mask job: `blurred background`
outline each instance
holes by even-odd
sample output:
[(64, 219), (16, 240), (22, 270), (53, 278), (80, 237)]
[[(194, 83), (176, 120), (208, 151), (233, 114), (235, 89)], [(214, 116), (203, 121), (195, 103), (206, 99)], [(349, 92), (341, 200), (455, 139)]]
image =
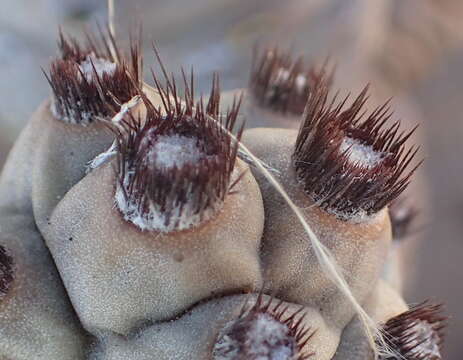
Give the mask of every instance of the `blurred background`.
[[(463, 346), (460, 337), (463, 332), (463, 180), (463, 112), (463, 0), (158, 0), (116, 0), (116, 34), (123, 42), (128, 40), (128, 32), (142, 22), (146, 66), (155, 62), (150, 43), (155, 41), (165, 62), (172, 71), (194, 66), (200, 89), (206, 93), (213, 70), (220, 72), (223, 90), (247, 86), (253, 45), (277, 45), (311, 61), (321, 61), (328, 56), (337, 63), (336, 86), (343, 92), (356, 92), (367, 83), (372, 85), (371, 108), (392, 96), (396, 118), (402, 119), (406, 129), (417, 123), (421, 124), (414, 140), (422, 145), (421, 155), (426, 160), (408, 194), (409, 199), (423, 209), (418, 233), (404, 244), (408, 255), (403, 268), (406, 279), (403, 288), (407, 302), (416, 303), (428, 298), (445, 304), (451, 318), (444, 353), (446, 360), (460, 360), (463, 356)], [(81, 37), (85, 27), (94, 28), (97, 20), (104, 25), (107, 20), (106, 0), (16, 0), (3, 2), (0, 17), (0, 164), (2, 164), (11, 146), (33, 111), (51, 91), (40, 68), (47, 69), (50, 60), (56, 53), (56, 42), (59, 25), (69, 34)]]

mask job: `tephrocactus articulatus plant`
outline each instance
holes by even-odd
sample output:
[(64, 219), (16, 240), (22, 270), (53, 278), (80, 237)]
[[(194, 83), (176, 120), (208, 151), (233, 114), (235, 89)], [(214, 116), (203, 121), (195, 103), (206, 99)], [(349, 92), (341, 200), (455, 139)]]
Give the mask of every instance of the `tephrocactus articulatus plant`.
[[(139, 45), (133, 41), (127, 56), (110, 33), (97, 41), (90, 35), (85, 46), (60, 34), (60, 56), (52, 62), (47, 76), (53, 95), (41, 105), (18, 140), (0, 178), (0, 359), (185, 360), (371, 360), (375, 358), (440, 359), (443, 319), (438, 313), (439, 308), (425, 305), (409, 310), (398, 292), (388, 284), (388, 256), (393, 238), (405, 235), (415, 214), (399, 214), (387, 208), (408, 185), (416, 165), (415, 148), (406, 143), (411, 133), (402, 131), (398, 122), (389, 125), (389, 104), (366, 111), (367, 89), (351, 101), (332, 94), (333, 72), (308, 66), (279, 50), (266, 50), (254, 61), (249, 90), (223, 107), (218, 77), (214, 75), (208, 101), (195, 98), (194, 77), (181, 72), (181, 85), (161, 67), (164, 81), (154, 72), (154, 88), (143, 83)], [(241, 111), (253, 118), (250, 123), (268, 127), (244, 130), (240, 122)]]

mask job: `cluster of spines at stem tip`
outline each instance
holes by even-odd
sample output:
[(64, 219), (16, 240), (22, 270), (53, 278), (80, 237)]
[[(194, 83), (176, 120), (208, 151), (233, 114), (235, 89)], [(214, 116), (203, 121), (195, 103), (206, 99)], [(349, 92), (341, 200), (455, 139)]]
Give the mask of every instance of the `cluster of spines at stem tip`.
[[(387, 321), (383, 327), (383, 331), (386, 335), (390, 346), (394, 351), (405, 359), (412, 360), (441, 360), (441, 349), (443, 341), (447, 317), (442, 315), (442, 304), (433, 305), (425, 302)], [(384, 357), (380, 360), (391, 360), (396, 359), (396, 357)]]
[(372, 111), (365, 119), (365, 104), (368, 98), (368, 87), (365, 88), (351, 104), (347, 105), (348, 97), (341, 101), (337, 101), (337, 94), (330, 101), (329, 94), (329, 87), (322, 80), (309, 95), (304, 118), (300, 126), (293, 155), (293, 162), (297, 176), (305, 190), (322, 208), (345, 220), (361, 218), (375, 214), (389, 204), (402, 193), (409, 183), (412, 175), (421, 162), (410, 170), (409, 167), (418, 150), (416, 146), (406, 147), (406, 143), (417, 127), (408, 132), (400, 131), (400, 121), (395, 122), (391, 125), (386, 125), (392, 114), (389, 107), (389, 101)]
[(298, 310), (290, 311), (283, 301), (270, 297), (266, 301), (260, 293), (254, 305), (249, 308), (247, 303), (244, 304), (238, 317), (227, 325), (219, 335), (214, 348), (214, 360), (244, 360), (263, 359), (306, 360), (316, 355), (303, 349), (316, 332), (304, 324), (306, 314), (302, 305)]
[[(184, 97), (179, 96), (175, 79), (169, 79), (165, 72), (166, 85), (161, 85), (157, 77), (153, 75), (157, 90), (161, 98), (162, 106), (155, 107), (146, 96), (141, 94), (147, 110), (146, 119), (142, 120), (133, 117), (113, 127), (116, 134), (118, 159), (117, 163), (118, 191), (122, 194), (118, 202), (119, 208), (127, 219), (137, 223), (142, 230), (158, 230), (163, 231), (182, 230), (198, 224), (210, 218), (220, 207), (240, 177), (231, 182), (239, 144), (231, 135), (235, 128), (241, 101), (237, 100), (223, 115), (220, 111), (220, 93), (218, 76), (214, 76), (211, 93), (206, 105), (202, 99), (195, 103), (193, 72), (190, 79), (183, 73)], [(169, 150), (170, 143), (176, 143), (181, 151), (177, 154), (177, 149)], [(240, 126), (236, 136), (238, 141), (244, 126)], [(167, 151), (159, 151), (161, 146), (167, 146)], [(182, 151), (181, 147), (185, 145), (189, 150)], [(187, 152), (196, 153), (195, 159), (191, 158), (192, 154)]]
[(256, 47), (254, 54), (249, 87), (255, 101), (261, 106), (283, 114), (292, 114), (298, 116), (302, 115), (310, 93), (322, 79), (328, 84), (332, 84), (334, 70), (327, 70), (327, 61), (321, 66), (310, 65), (304, 61), (302, 57), (295, 59), (290, 54), (275, 47), (259, 51)]
[(51, 63), (49, 74), (44, 71), (46, 77), (52, 89), (53, 95), (52, 110), (55, 117), (66, 122), (77, 124), (86, 125), (92, 122), (98, 117), (107, 117), (117, 112), (119, 106), (138, 94), (138, 90), (141, 86), (142, 61), (140, 43), (141, 35), (137, 41), (131, 37), (130, 54), (127, 60), (109, 31), (106, 35), (103, 30), (99, 27), (99, 37), (91, 33), (86, 33), (86, 45), (82, 46), (78, 41), (72, 38), (67, 38), (61, 31), (58, 43), (60, 56)]

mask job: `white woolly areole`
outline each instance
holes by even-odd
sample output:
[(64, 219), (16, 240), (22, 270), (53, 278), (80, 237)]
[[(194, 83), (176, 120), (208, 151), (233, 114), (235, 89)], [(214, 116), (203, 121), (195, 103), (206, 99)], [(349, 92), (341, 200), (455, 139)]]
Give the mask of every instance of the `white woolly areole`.
[(96, 57), (94, 54), (89, 54), (79, 65), (79, 67), (88, 82), (91, 82), (95, 80), (95, 70), (97, 75), (101, 78), (104, 74), (113, 75), (116, 70), (117, 64), (108, 60)]
[[(340, 147), (341, 153), (347, 152), (348, 161), (361, 167), (368, 169), (372, 168), (380, 163), (384, 157), (384, 153), (375, 151), (372, 146), (362, 144), (358, 140), (348, 137), (344, 137)], [(344, 213), (330, 210), (331, 213), (344, 220), (353, 223), (363, 223), (371, 220), (375, 218), (377, 214), (368, 214), (365, 210), (359, 209), (354, 214), (350, 213)]]
[(370, 146), (362, 144), (358, 141), (349, 137), (344, 137), (340, 147), (340, 151), (343, 152), (347, 151), (348, 160), (352, 163), (358, 164), (359, 166), (367, 168), (371, 168), (377, 165), (381, 161), (383, 157), (383, 153), (377, 152)]
[(224, 335), (220, 337), (214, 347), (214, 360), (237, 360), (242, 359), (243, 354), (241, 349), (245, 348), (246, 354), (250, 359), (257, 360), (294, 360), (297, 355), (291, 341), (288, 344), (288, 339), (294, 340), (290, 337), (288, 327), (267, 313), (259, 313), (253, 318), (249, 329), (246, 333), (244, 343), (240, 343), (230, 335), (234, 322), (229, 324), (224, 331)]
[[(290, 71), (284, 68), (280, 68), (278, 71), (274, 81), (274, 86), (278, 86), (285, 82), (289, 79), (290, 75)], [(305, 75), (301, 74), (298, 74), (295, 79), (295, 85), (297, 90), (298, 90), (301, 94), (304, 89), (307, 83), (307, 79)]]
[[(218, 200), (212, 203), (210, 208), (198, 213), (195, 208), (194, 199), (187, 199), (186, 204), (172, 204), (173, 208), (171, 209), (170, 214), (162, 211), (158, 205), (152, 202), (149, 205), (149, 210), (145, 212), (140, 211), (138, 203), (126, 198), (124, 191), (118, 183), (115, 195), (115, 201), (117, 206), (123, 215), (124, 219), (131, 222), (143, 231), (157, 231), (167, 233), (175, 230), (179, 231), (188, 229), (212, 218), (217, 211), (222, 207), (223, 202)], [(198, 147), (196, 139), (175, 134), (173, 135), (164, 135), (158, 136), (155, 143), (147, 154), (148, 159), (154, 169), (167, 169), (175, 167), (180, 168), (187, 164), (195, 164), (200, 160), (215, 155), (207, 155)], [(126, 174), (123, 185), (127, 190), (133, 172), (128, 171)], [(150, 138), (149, 133), (145, 139)]]
[[(407, 347), (414, 347), (403, 355), (407, 358), (413, 358), (418, 355), (426, 355), (426, 358), (433, 359), (441, 359), (441, 356), (439, 346), (439, 335), (433, 330), (432, 325), (427, 322), (428, 321), (420, 320), (406, 332), (414, 333), (413, 340), (407, 343)], [(428, 334), (432, 334), (431, 336)]]
[[(107, 60), (96, 57), (94, 54), (90, 54), (78, 65), (81, 72), (77, 75), (80, 82), (82, 80), (82, 73), (89, 83), (95, 81), (95, 71), (100, 78), (105, 74), (112, 75), (115, 73), (117, 64)], [(54, 117), (69, 123), (74, 124), (87, 125), (91, 122), (92, 118), (95, 114), (88, 112), (79, 110), (81, 104), (78, 101), (76, 104), (78, 108), (76, 109), (69, 109), (69, 114), (61, 114), (58, 110), (57, 100), (54, 98), (50, 105), (50, 109)], [(78, 117), (82, 120), (77, 121)], [(76, 114), (79, 113), (80, 117)]]
[(156, 142), (147, 155), (152, 158), (153, 164), (156, 168), (171, 168), (175, 166), (179, 168), (187, 164), (197, 163), (202, 158), (206, 157), (206, 156), (197, 145), (197, 140), (193, 138), (183, 136), (175, 134), (170, 136), (164, 135), (158, 136)]

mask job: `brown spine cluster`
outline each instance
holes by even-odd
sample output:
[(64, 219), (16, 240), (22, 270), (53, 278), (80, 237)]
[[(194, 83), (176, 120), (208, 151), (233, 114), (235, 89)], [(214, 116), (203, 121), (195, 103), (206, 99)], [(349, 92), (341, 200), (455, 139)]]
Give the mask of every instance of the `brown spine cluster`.
[[(446, 318), (442, 314), (442, 305), (430, 305), (425, 302), (391, 319), (385, 324), (383, 329), (388, 338), (391, 348), (405, 359), (410, 360), (441, 360), (442, 358), (440, 353), (444, 336), (443, 331), (446, 326)], [(391, 357), (383, 357), (382, 360), (391, 360), (396, 359)]]
[[(130, 56), (127, 61), (123, 56), (114, 39), (110, 34), (106, 36), (100, 30), (100, 41), (93, 34), (87, 34), (87, 46), (82, 46), (74, 39), (66, 39), (61, 32), (59, 43), (60, 56), (52, 62), (49, 73), (45, 75), (52, 89), (54, 98), (53, 109), (55, 116), (64, 121), (79, 124), (87, 124), (93, 121), (96, 116), (107, 117), (118, 111), (118, 105), (126, 102), (138, 93), (141, 83), (142, 60), (138, 41), (131, 40)], [(114, 72), (98, 74), (94, 61), (104, 60), (114, 64)], [(90, 61), (93, 71), (91, 80), (83, 73), (79, 65), (85, 61)]]
[(249, 87), (255, 99), (259, 105), (284, 114), (289, 113), (300, 116), (303, 112), (309, 95), (315, 86), (324, 78), (326, 82), (330, 84), (333, 76), (333, 72), (327, 72), (325, 65), (319, 68), (305, 64), (302, 58), (295, 60), (288, 54), (276, 48), (268, 49), (260, 53), (256, 50), (254, 56)]
[[(315, 354), (311, 353), (307, 353), (302, 350), (315, 333), (308, 327), (303, 325), (303, 321), (305, 317), (302, 306), (299, 310), (288, 314), (289, 310), (283, 301), (276, 301), (273, 297), (266, 301), (260, 295), (256, 302), (249, 310), (245, 303), (238, 318), (226, 328), (224, 332), (218, 338), (214, 351), (215, 359), (246, 360), (251, 360), (265, 358), (272, 359), (274, 358), (292, 360), (305, 360), (310, 358)], [(261, 335), (267, 331), (264, 330), (260, 333), (256, 333), (257, 323), (260, 322), (267, 323), (269, 328), (273, 328), (277, 323), (277, 327), (281, 326), (285, 331), (279, 334), (280, 331), (276, 330), (268, 333), (272, 338), (267, 338)], [(286, 351), (284, 352), (280, 351), (283, 347)], [(261, 328), (265, 325), (260, 325)]]
[(0, 245), (0, 301), (2, 297), (7, 295), (11, 285), (14, 279), (14, 263), (13, 258), (9, 255), (7, 251), (4, 247)]
[[(339, 102), (335, 97), (329, 101), (329, 87), (321, 81), (310, 95), (306, 109), (305, 117), (300, 127), (293, 156), (295, 171), (306, 192), (324, 209), (344, 219), (350, 219), (359, 216), (375, 214), (402, 193), (407, 186), (413, 173), (419, 164), (407, 172), (409, 166), (418, 151), (414, 146), (407, 149), (405, 143), (415, 129), (407, 133), (399, 131), (400, 125), (398, 121), (389, 126), (385, 125), (391, 116), (388, 102), (375, 110), (363, 120), (365, 112), (364, 108), (368, 97), (368, 88), (365, 88), (350, 106), (346, 106), (347, 98)], [(364, 164), (361, 160), (353, 161), (350, 155), (354, 150), (351, 146), (342, 150), (343, 142), (346, 138), (368, 149), (378, 160), (372, 164)]]
[[(178, 95), (175, 81), (169, 81), (166, 88), (161, 87), (156, 77), (154, 79), (163, 103), (162, 108), (156, 108), (144, 95), (143, 98), (147, 108), (147, 116), (144, 121), (132, 118), (113, 128), (116, 134), (118, 153), (118, 175), (119, 187), (124, 193), (125, 202), (136, 206), (138, 212), (144, 216), (148, 216), (153, 206), (163, 213), (166, 227), (176, 228), (184, 210), (188, 207), (190, 212), (202, 218), (205, 211), (213, 209), (218, 203), (222, 203), (236, 181), (231, 184), (231, 177), (237, 156), (238, 144), (230, 135), (235, 126), (241, 102), (235, 102), (226, 114), (220, 114), (220, 93), (217, 76), (214, 80), (209, 100), (206, 105), (201, 101), (194, 104), (193, 75), (189, 84), (184, 76), (185, 94), (183, 98)], [(156, 167), (156, 154), (151, 151), (160, 138), (165, 136), (179, 136), (193, 140), (203, 156), (197, 161), (169, 167)], [(242, 126), (236, 138), (241, 138)]]

